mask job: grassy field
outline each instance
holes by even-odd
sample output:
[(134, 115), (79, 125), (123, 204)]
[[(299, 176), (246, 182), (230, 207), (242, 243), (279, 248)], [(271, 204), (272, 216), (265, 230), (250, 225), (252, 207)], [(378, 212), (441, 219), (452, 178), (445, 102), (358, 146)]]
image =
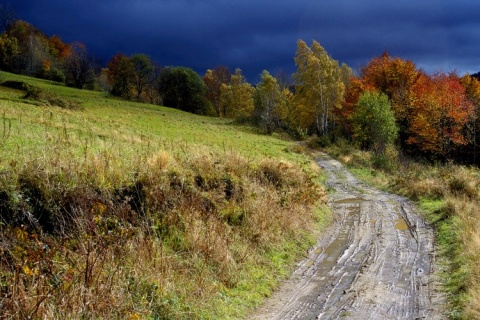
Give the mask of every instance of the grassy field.
[(312, 243), (321, 226), (328, 224), (329, 216), (324, 204), (325, 192), (319, 181), (321, 173), (301, 147), (284, 139), (258, 134), (253, 128), (236, 124), (228, 120), (198, 116), (167, 108), (113, 99), (103, 92), (80, 91), (50, 82), (0, 72), (0, 136), (0, 268), (0, 317), (16, 319), (35, 318), (186, 319), (242, 318), (266, 297), (279, 280), (287, 276), (292, 265)]

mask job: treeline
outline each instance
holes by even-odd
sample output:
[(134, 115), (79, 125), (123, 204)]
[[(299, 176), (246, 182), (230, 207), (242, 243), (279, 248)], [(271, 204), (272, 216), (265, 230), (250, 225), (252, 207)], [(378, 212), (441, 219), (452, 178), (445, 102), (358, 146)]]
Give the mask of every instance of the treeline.
[(65, 43), (57, 36), (48, 37), (24, 20), (10, 20), (0, 38), (0, 69), (61, 82), (73, 87), (104, 90), (124, 99), (162, 105), (200, 114), (249, 121), (260, 127), (267, 135), (277, 131), (287, 132), (297, 139), (316, 134), (324, 144), (341, 137), (382, 154), (393, 144), (401, 152), (434, 160), (454, 159), (466, 163), (477, 163), (478, 106), (480, 102), (480, 82), (476, 76), (439, 73), (429, 75), (417, 68), (413, 62), (390, 56), (386, 53), (373, 59), (355, 75), (349, 67), (334, 60), (317, 41), (310, 46), (299, 39), (295, 57), (296, 71), (291, 80), (272, 76), (267, 70), (262, 73), (260, 82), (254, 85), (247, 82), (239, 68), (232, 72), (226, 67), (220, 66), (206, 72), (202, 77), (188, 67), (162, 67), (145, 54), (124, 55), (119, 52), (102, 69), (82, 43)]
[(13, 20), (5, 26), (5, 30), (0, 36), (0, 69), (7, 71), (65, 83), (80, 89), (86, 87), (93, 89), (95, 81), (95, 63), (84, 44), (77, 42), (70, 44), (65, 43), (56, 35), (48, 37), (39, 30), (27, 22), (20, 20)]
[[(341, 124), (344, 134), (359, 142), (363, 145), (374, 149), (380, 147), (381, 143), (375, 143), (382, 135), (388, 123), (393, 127), (389, 129), (396, 132), (392, 140), (400, 150), (411, 155), (421, 156), (431, 160), (447, 160), (451, 159), (466, 163), (477, 163), (476, 151), (478, 143), (478, 107), (480, 103), (480, 83), (478, 79), (469, 75), (460, 76), (454, 72), (446, 74), (441, 72), (430, 75), (417, 68), (413, 62), (390, 56), (386, 52), (380, 56), (371, 60), (368, 65), (363, 68), (358, 76), (351, 78), (345, 94), (342, 106), (336, 113)], [(375, 135), (368, 137), (362, 135), (362, 131), (358, 129), (359, 122), (358, 115), (362, 111), (361, 105), (362, 97), (368, 92), (376, 92), (379, 96), (384, 95), (387, 99), (383, 112), (382, 128), (377, 128)], [(365, 114), (363, 121), (373, 124), (380, 114), (380, 112)], [(371, 100), (367, 107), (373, 110), (373, 106), (380, 102)], [(386, 121), (384, 117), (394, 119), (393, 123)]]
[(344, 138), (365, 148), (374, 150), (378, 154), (383, 154), (391, 147), (408, 155), (443, 161), (452, 159), (466, 163), (477, 163), (478, 106), (480, 102), (480, 82), (476, 77), (468, 75), (460, 76), (455, 73), (436, 73), (431, 76), (415, 66), (414, 62), (384, 54), (373, 59), (355, 75), (349, 67), (334, 60), (316, 40), (309, 46), (299, 39), (295, 57), (296, 71), (291, 82), (273, 76), (267, 71), (263, 71), (260, 82), (254, 85), (247, 82), (239, 68), (233, 73), (226, 67), (222, 66), (207, 70), (201, 79), (193, 70), (183, 67), (171, 67), (159, 68), (146, 55), (134, 55), (129, 57), (119, 54), (110, 61), (104, 70), (111, 93), (128, 99), (146, 101), (197, 113), (252, 122), (268, 134), (278, 131), (287, 132), (297, 139), (316, 134), (324, 144), (340, 138)]

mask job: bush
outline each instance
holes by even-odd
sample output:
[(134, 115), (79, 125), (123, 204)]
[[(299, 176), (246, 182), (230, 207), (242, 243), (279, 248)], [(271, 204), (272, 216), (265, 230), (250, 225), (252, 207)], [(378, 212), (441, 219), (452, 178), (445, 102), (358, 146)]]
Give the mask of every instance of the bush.
[(387, 146), (387, 148), (384, 152), (380, 153), (372, 153), (372, 163), (374, 168), (381, 169), (387, 172), (391, 173), (398, 169), (399, 164), (398, 163), (398, 152), (395, 148), (391, 146)]
[(81, 104), (77, 101), (63, 98), (34, 86), (27, 85), (24, 98), (25, 99), (37, 101), (47, 105), (60, 107), (60, 108), (77, 110), (82, 109)]
[(382, 93), (366, 91), (359, 98), (352, 119), (353, 120), (354, 132), (353, 139), (357, 141), (362, 148), (371, 149), (382, 154), (385, 150), (386, 146), (391, 145), (398, 138), (398, 129), (395, 120), (395, 116), (387, 95)]
[(56, 68), (52, 68), (49, 72), (47, 76), (47, 79), (53, 81), (63, 83), (65, 83), (66, 78), (64, 74), (61, 70)]
[(2, 86), (18, 90), (25, 91), (26, 91), (29, 86), (31, 86), (22, 81), (21, 81), (8, 80), (1, 83)]

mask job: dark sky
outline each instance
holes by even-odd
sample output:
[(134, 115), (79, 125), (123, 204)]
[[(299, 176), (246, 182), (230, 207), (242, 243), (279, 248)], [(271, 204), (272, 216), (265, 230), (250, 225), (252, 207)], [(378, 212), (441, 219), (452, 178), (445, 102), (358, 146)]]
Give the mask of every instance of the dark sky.
[(126, 54), (143, 53), (148, 54), (159, 64), (191, 67), (203, 76), (206, 69), (225, 64), (233, 71), (237, 67), (242, 69), (249, 82), (256, 82), (264, 68), (274, 74), (281, 70), (290, 74), (295, 71), (294, 59), (297, 39), (303, 39), (310, 45), (313, 40), (317, 40), (335, 60), (357, 69), (386, 50), (392, 55), (412, 60), (419, 67), (430, 73), (437, 71), (456, 71), (461, 74), (480, 72), (480, 0), (361, 0), (157, 0), (14, 0), (10, 1), (0, 0), (11, 5), (19, 18), (28, 21), (48, 35), (58, 34), (65, 42), (81, 41), (85, 43), (92, 54), (106, 62), (119, 51)]

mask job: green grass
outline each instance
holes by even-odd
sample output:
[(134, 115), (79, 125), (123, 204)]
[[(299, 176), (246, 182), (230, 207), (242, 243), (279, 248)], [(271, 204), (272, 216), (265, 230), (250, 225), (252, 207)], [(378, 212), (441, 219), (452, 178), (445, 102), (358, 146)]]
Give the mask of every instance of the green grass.
[(463, 252), (463, 247), (460, 232), (463, 229), (461, 220), (456, 216), (449, 216), (446, 201), (442, 199), (421, 198), (419, 201), (419, 206), (429, 222), (435, 227), (436, 233), (436, 240), (439, 248), (440, 262), (443, 266), (442, 277), (446, 294), (447, 294), (450, 306), (449, 311), (449, 315), (451, 319), (462, 319), (466, 318), (464, 311), (465, 306), (468, 302), (468, 296), (465, 289), (465, 285), (468, 281), (468, 262)]
[[(20, 81), (39, 89), (48, 99), (25, 99), (25, 92), (0, 86), (0, 188), (1, 206), (17, 218), (1, 217), (0, 238), (6, 246), (0, 248), (10, 258), (0, 261), (0, 289), (9, 292), (4, 306), (0, 306), (0, 317), (21, 318), (69, 317), (81, 315), (87, 318), (205, 319), (246, 317), (289, 273), (295, 261), (302, 256), (322, 227), (329, 223), (329, 213), (322, 204), (325, 193), (320, 185), (321, 173), (303, 148), (278, 136), (261, 135), (252, 127), (236, 124), (231, 120), (199, 116), (164, 107), (125, 101), (113, 98), (106, 93), (72, 89), (52, 82), (0, 72), (0, 81)], [(43, 214), (66, 230), (59, 235), (43, 231), (34, 222), (30, 227), (19, 223), (29, 211), (37, 218)], [(55, 101), (67, 102), (73, 109), (56, 106)], [(140, 202), (145, 209), (135, 208), (135, 201)], [(22, 279), (21, 283), (11, 283), (11, 279)]]
[(25, 151), (40, 153), (42, 148), (55, 143), (55, 139), (66, 138), (77, 147), (78, 154), (86, 145), (96, 150), (102, 150), (105, 146), (114, 145), (125, 148), (142, 149), (150, 145), (179, 149), (183, 146), (192, 146), (207, 147), (216, 152), (227, 152), (233, 150), (248, 158), (257, 159), (261, 157), (274, 157), (298, 162), (307, 161), (303, 155), (288, 151), (292, 143), (275, 137), (258, 134), (254, 128), (235, 124), (230, 120), (199, 116), (164, 107), (124, 101), (112, 98), (105, 93), (69, 88), (52, 82), (4, 73), (0, 73), (0, 81), (12, 80), (25, 82), (67, 99), (79, 101), (84, 110), (80, 111), (65, 110), (57, 107), (43, 106), (22, 99), (24, 92), (5, 88), (0, 89), (0, 121), (6, 122), (6, 131), (0, 126), (0, 137), (9, 135), (1, 140), (3, 154), (9, 154), (13, 157)]

